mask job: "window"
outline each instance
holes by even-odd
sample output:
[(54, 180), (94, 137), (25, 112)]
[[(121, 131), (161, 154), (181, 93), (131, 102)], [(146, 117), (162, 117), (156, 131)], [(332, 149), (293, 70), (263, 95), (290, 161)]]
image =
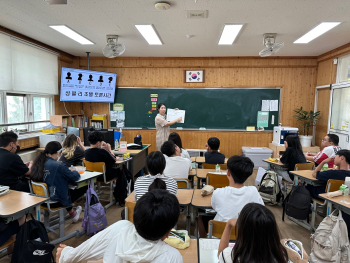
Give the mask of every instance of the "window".
[[(49, 95), (35, 95), (27, 94), (29, 95), (12, 93), (0, 92), (0, 106), (1, 110), (0, 117), (0, 123), (7, 124), (17, 123), (34, 122), (38, 121), (49, 120), (53, 112), (53, 96)], [(49, 124), (49, 122), (39, 122), (32, 124), (24, 124), (9, 126), (7, 126), (8, 130), (14, 130), (22, 132), (40, 130), (45, 126)], [(1, 107), (3, 105), (5, 106)]]
[(349, 131), (350, 111), (350, 88), (348, 87), (346, 88), (338, 88), (333, 90), (332, 105), (331, 117), (331, 121), (330, 125), (332, 130), (347, 131)]
[[(27, 121), (26, 114), (26, 97), (25, 95), (15, 94), (9, 94), (6, 96), (7, 108), (7, 123), (11, 124), (12, 123), (20, 123), (25, 122)], [(15, 130), (17, 129), (21, 131), (27, 131), (28, 129), (27, 125), (16, 125), (14, 126), (9, 126), (9, 130)]]
[(345, 56), (338, 59), (337, 77), (337, 83), (341, 82), (345, 82), (350, 81), (350, 56), (348, 55), (349, 56)]
[[(51, 106), (51, 99), (50, 97), (34, 96), (33, 99), (33, 121), (38, 121), (47, 120), (50, 118)], [(49, 122), (43, 122), (35, 124), (34, 125), (34, 130), (37, 130), (49, 124)]]

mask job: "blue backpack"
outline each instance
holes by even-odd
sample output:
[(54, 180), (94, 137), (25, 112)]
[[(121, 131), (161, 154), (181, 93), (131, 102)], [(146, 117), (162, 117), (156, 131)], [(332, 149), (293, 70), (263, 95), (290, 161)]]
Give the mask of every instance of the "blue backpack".
[(96, 193), (91, 185), (89, 185), (86, 194), (86, 198), (84, 216), (82, 224), (83, 230), (85, 230), (86, 234), (90, 236), (91, 236), (104, 229), (107, 227), (107, 223), (106, 212), (104, 208), (99, 201), (99, 199)]

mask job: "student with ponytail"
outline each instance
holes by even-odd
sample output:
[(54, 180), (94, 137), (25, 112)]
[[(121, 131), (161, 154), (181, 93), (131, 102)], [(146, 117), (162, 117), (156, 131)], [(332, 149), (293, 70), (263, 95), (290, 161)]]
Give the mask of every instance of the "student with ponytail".
[(79, 173), (73, 168), (69, 168), (64, 164), (57, 161), (61, 155), (62, 147), (60, 143), (56, 141), (52, 141), (47, 144), (44, 151), (35, 159), (31, 171), (31, 179), (36, 182), (42, 182), (46, 183), (49, 190), (50, 198), (53, 201), (57, 201), (57, 203), (50, 205), (52, 208), (65, 206), (73, 222), (77, 222), (79, 220), (79, 216), (82, 210), (81, 206), (77, 207), (76, 212), (72, 208), (72, 203), (82, 196), (86, 191), (88, 187), (84, 187), (74, 190), (68, 189), (68, 182), (73, 182), (79, 179), (80, 177)]
[[(135, 197), (135, 201), (141, 198), (146, 192), (156, 189), (167, 189), (171, 193), (175, 195), (177, 194), (177, 189), (178, 189), (176, 181), (172, 178), (166, 177), (163, 174), (166, 165), (166, 161), (164, 156), (160, 151), (155, 151), (150, 153), (147, 157), (146, 161), (146, 165), (150, 174), (145, 176), (139, 177), (136, 182), (134, 189)], [(165, 188), (164, 186), (165, 183)]]

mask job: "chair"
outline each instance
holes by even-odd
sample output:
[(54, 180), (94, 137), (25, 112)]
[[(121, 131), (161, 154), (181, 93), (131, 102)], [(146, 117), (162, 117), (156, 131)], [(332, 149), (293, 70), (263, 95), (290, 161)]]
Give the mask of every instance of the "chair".
[[(209, 227), (208, 228), (209, 233), (208, 236), (210, 238), (216, 237), (221, 239), (222, 235), (226, 225), (226, 222), (218, 221), (214, 220), (210, 220), (208, 224)], [(236, 240), (236, 227), (232, 228), (230, 236), (230, 240)]]
[(206, 178), (206, 184), (211, 185), (215, 188), (220, 188), (224, 187), (229, 186), (229, 181), (226, 174), (221, 174), (207, 173)]
[[(205, 169), (215, 169), (215, 166), (217, 165), (213, 164), (202, 163), (202, 167)], [(218, 164), (220, 165), (220, 169), (223, 170), (227, 170), (227, 164)]]
[[(308, 162), (306, 163), (299, 163), (295, 164), (294, 171), (303, 170), (313, 170), (315, 165), (315, 163), (313, 162)], [(286, 186), (286, 190), (282, 192), (286, 198), (289, 189), (290, 190), (291, 190), (294, 183), (291, 183), (285, 180), (283, 180), (283, 182)]]
[[(58, 202), (50, 201), (50, 200), (45, 202), (46, 205), (41, 205), (40, 208), (44, 210), (44, 224), (47, 230), (53, 232), (59, 236), (59, 238), (54, 240), (49, 243), (54, 244), (56, 244), (66, 240), (72, 237), (77, 235), (79, 231), (77, 230), (69, 234), (65, 235), (65, 220), (67, 212), (66, 211), (66, 207), (51, 208), (50, 205)], [(40, 196), (48, 198), (49, 196), (49, 192), (46, 183), (42, 183), (36, 182), (31, 181), (31, 187), (34, 194)], [(59, 213), (58, 224), (51, 226), (51, 224), (55, 222), (50, 222), (49, 217), (50, 217), (50, 213), (56, 213), (58, 212)], [(54, 230), (58, 228), (59, 228), (59, 232), (58, 232)]]
[(181, 179), (183, 178), (179, 179), (175, 178), (174, 179), (177, 183), (178, 189), (190, 189), (190, 184), (188, 179), (185, 178)]
[(4, 243), (4, 244), (0, 246), (0, 251), (10, 246), (15, 243), (15, 239), (11, 237)]
[(136, 202), (126, 202), (125, 205), (125, 220), (127, 220), (133, 223), (133, 219), (134, 209), (136, 205)]
[[(340, 186), (345, 183), (344, 182), (343, 180), (339, 180), (329, 179), (327, 182), (326, 188), (325, 191), (326, 193), (335, 191), (339, 190)], [(319, 199), (312, 198), (313, 204), (312, 216), (311, 221), (311, 226), (315, 228), (314, 223), (315, 225), (315, 218), (317, 209), (317, 205), (324, 206), (328, 203), (327, 202), (326, 200), (322, 201), (318, 200)]]
[[(96, 172), (100, 172), (103, 173), (103, 177), (104, 181), (102, 182), (97, 182), (98, 189), (98, 193), (101, 193), (101, 188), (109, 188), (109, 200), (105, 199), (100, 199), (100, 201), (104, 201), (109, 202), (104, 208), (107, 209), (113, 205), (114, 203), (115, 205), (115, 200), (113, 200), (113, 182), (116, 178), (111, 179), (113, 180), (106, 181), (105, 167), (105, 163), (103, 162), (91, 162), (84, 160), (83, 159), (83, 163), (87, 170)], [(103, 183), (107, 186), (101, 186), (101, 183)]]
[(297, 163), (295, 166), (294, 171), (303, 170), (313, 170), (313, 169), (315, 165), (315, 163), (313, 162), (309, 162), (305, 163)]

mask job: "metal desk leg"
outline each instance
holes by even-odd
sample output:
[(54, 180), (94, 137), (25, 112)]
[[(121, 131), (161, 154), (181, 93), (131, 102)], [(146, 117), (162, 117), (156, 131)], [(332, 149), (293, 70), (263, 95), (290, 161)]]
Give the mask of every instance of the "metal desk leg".
[(188, 232), (189, 234), (190, 232), (191, 220), (190, 211), (190, 207), (189, 204), (186, 208), (187, 212), (186, 213), (186, 229)]
[(41, 219), (40, 210), (40, 205), (36, 206), (37, 221), (39, 221), (40, 223)]
[(331, 214), (332, 212), (332, 203), (328, 201), (327, 202), (327, 216)]
[(297, 186), (298, 184), (298, 180), (299, 180), (297, 175), (294, 174), (294, 185)]

